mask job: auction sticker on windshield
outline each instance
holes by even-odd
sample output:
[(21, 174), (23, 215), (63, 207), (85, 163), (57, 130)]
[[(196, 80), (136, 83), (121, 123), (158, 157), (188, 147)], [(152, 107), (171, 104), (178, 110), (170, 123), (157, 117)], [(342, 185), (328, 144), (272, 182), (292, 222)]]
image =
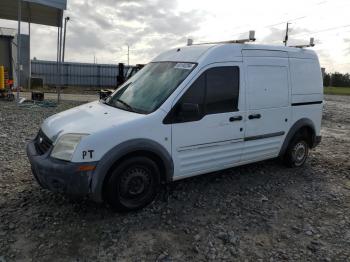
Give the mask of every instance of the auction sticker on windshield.
[(176, 69), (180, 69), (191, 70), (193, 68), (195, 64), (191, 63), (177, 63), (174, 68)]

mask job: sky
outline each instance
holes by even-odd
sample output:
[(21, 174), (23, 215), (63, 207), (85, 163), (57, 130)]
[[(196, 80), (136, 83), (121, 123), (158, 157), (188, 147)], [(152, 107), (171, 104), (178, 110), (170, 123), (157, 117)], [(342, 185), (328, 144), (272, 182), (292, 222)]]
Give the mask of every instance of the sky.
[[(195, 43), (246, 38), (249, 30), (256, 30), (257, 43), (281, 45), (285, 34), (286, 22), (290, 22), (290, 28), (289, 45), (304, 44), (309, 42), (310, 37), (314, 37), (316, 45), (313, 49), (318, 53), (322, 66), (329, 72), (337, 71), (344, 73), (350, 72), (350, 21), (349, 16), (350, 0), (295, 0), (291, 1), (281, 0), (256, 0), (244, 1), (222, 0), (211, 1), (205, 0), (68, 0), (68, 9), (65, 14), (71, 18), (68, 24), (66, 56), (66, 61), (83, 62), (112, 63), (127, 62), (127, 45), (130, 45), (130, 64), (147, 63), (160, 53), (170, 48), (185, 45), (188, 38), (193, 39)], [(31, 54), (38, 59), (45, 60), (55, 60), (56, 54), (57, 28), (36, 25), (32, 25)], [(0, 20), (0, 27), (11, 27), (16, 28), (16, 22)], [(23, 23), (23, 31), (27, 32), (28, 25)]]

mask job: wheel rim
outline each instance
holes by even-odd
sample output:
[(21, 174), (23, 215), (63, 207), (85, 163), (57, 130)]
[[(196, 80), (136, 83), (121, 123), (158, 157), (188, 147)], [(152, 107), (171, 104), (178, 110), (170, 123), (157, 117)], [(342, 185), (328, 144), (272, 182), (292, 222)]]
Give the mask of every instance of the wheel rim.
[(302, 165), (305, 161), (308, 153), (308, 149), (307, 145), (305, 141), (300, 141), (294, 146), (293, 151), (293, 156), (295, 163), (296, 166), (298, 166)]
[(119, 192), (121, 201), (128, 205), (132, 205), (137, 204), (148, 196), (152, 190), (153, 182), (151, 171), (147, 168), (142, 166), (134, 167), (125, 170), (121, 176), (119, 187)]

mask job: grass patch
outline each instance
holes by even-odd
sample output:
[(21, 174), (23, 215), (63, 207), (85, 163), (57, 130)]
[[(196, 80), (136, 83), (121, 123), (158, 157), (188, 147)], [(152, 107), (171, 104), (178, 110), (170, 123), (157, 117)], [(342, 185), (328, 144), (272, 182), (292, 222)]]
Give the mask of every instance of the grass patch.
[(324, 92), (325, 94), (336, 95), (350, 95), (350, 87), (326, 87), (324, 88)]

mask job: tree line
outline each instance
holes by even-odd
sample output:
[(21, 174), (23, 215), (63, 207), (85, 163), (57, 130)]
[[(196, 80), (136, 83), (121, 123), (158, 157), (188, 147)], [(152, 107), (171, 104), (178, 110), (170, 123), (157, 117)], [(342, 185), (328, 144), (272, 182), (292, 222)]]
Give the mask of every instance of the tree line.
[(350, 74), (348, 73), (344, 74), (336, 72), (334, 73), (325, 73), (324, 76), (324, 86), (329, 87), (329, 86), (338, 87), (349, 87), (350, 89)]

